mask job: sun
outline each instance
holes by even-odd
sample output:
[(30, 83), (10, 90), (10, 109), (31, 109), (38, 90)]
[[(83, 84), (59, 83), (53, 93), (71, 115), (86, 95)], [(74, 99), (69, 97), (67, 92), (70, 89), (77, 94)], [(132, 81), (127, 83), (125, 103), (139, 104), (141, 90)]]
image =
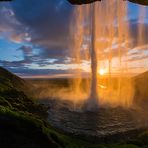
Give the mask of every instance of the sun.
[(99, 69), (98, 73), (101, 75), (104, 75), (105, 73), (105, 69), (101, 69), (103, 68)]

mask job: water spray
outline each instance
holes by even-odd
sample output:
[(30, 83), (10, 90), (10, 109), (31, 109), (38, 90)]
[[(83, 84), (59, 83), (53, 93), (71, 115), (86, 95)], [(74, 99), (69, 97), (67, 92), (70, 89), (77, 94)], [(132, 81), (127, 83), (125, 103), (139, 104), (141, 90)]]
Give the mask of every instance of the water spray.
[[(67, 0), (73, 4), (90, 4), (83, 6), (78, 6), (80, 10), (86, 7), (89, 7), (89, 12), (86, 17), (90, 16), (89, 21), (90, 21), (91, 31), (88, 33), (91, 38), (90, 43), (91, 71), (91, 81), (90, 85), (86, 99), (87, 99), (84, 104), (84, 109), (90, 111), (98, 110), (101, 105), (108, 104), (115, 105), (132, 106), (132, 101), (133, 91), (132, 84), (128, 79), (126, 83), (122, 79), (123, 73), (122, 69), (124, 68), (127, 69), (127, 67), (122, 59), (125, 51), (128, 52), (129, 46), (128, 41), (130, 41), (130, 37), (129, 26), (128, 22), (126, 22), (124, 18), (126, 17), (127, 13), (127, 5), (126, 0), (120, 0), (122, 1), (114, 0), (110, 1), (100, 0)], [(110, 81), (106, 80), (105, 84), (106, 89), (103, 90), (99, 88), (102, 82), (98, 76), (98, 65), (101, 69), (101, 67), (98, 63), (99, 59), (101, 62), (102, 54), (109, 54), (109, 73)], [(118, 70), (120, 74), (115, 80), (111, 78), (111, 64), (114, 57), (116, 53), (112, 49), (113, 44), (117, 44), (118, 55), (116, 60), (119, 59), (119, 65)], [(79, 21), (78, 26), (84, 20), (82, 19), (86, 13), (82, 14), (77, 12), (75, 16)], [(76, 53), (80, 54), (81, 45), (80, 43), (78, 47), (77, 45), (74, 49), (79, 51)], [(129, 0), (130, 1), (141, 4), (147, 4), (143, 1)], [(143, 29), (140, 28), (141, 36), (143, 36)], [(103, 39), (107, 38), (108, 41), (106, 43)], [(81, 30), (77, 29), (75, 30), (81, 33)], [(102, 17), (102, 14), (104, 14), (106, 17)], [(114, 25), (114, 19), (117, 22)], [(82, 32), (82, 36), (86, 34)], [(111, 6), (112, 10), (109, 10)], [(79, 15), (82, 17), (79, 19)], [(79, 85), (77, 81), (76, 84)], [(75, 37), (78, 38), (78, 36)]]

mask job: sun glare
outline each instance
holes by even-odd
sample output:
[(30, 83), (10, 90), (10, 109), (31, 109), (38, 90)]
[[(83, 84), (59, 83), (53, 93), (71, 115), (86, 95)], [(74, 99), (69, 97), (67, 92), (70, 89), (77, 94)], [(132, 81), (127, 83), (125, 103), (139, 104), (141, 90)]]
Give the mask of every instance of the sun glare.
[(99, 71), (98, 71), (100, 75), (104, 75), (105, 74), (105, 70), (103, 69), (99, 69)]

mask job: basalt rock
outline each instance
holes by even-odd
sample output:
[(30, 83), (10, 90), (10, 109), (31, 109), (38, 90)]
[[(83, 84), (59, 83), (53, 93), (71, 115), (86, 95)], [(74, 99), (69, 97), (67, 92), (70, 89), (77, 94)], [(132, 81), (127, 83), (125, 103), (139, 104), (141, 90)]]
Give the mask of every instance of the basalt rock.
[(133, 3), (135, 3), (143, 5), (148, 5), (148, 0), (127, 0)]
[(72, 4), (77, 4), (78, 5), (83, 4), (87, 4), (92, 3), (96, 1), (102, 1), (100, 0), (67, 0)]
[[(83, 4), (87, 4), (92, 3), (98, 1), (104, 1), (102, 0), (67, 0), (72, 4), (79, 5)], [(133, 3), (139, 4), (142, 5), (148, 5), (148, 0), (127, 0), (129, 1)], [(126, 1), (126, 0), (122, 0), (125, 1)]]

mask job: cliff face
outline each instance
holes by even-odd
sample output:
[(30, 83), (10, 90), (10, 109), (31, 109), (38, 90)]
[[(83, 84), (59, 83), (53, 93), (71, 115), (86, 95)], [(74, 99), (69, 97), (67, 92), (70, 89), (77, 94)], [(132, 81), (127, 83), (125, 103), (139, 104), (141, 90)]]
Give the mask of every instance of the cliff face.
[(135, 3), (143, 5), (148, 5), (148, 0), (127, 0), (133, 3)]
[(58, 147), (58, 145), (53, 139), (48, 137), (48, 136), (49, 135), (44, 132), (48, 129), (44, 124), (44, 120), (47, 116), (47, 110), (45, 106), (36, 103), (26, 95), (29, 89), (30, 83), (29, 83), (13, 74), (5, 69), (1, 67), (0, 68), (0, 140), (0, 147), (3, 148), (11, 147), (28, 148), (41, 148)]
[[(104, 1), (102, 0), (67, 0), (72, 4), (77, 4), (78, 5), (83, 4), (87, 4), (97, 1)], [(127, 0), (129, 1), (133, 3), (139, 4), (142, 5), (148, 5), (148, 0)], [(126, 1), (126, 0), (122, 0), (125, 1)]]
[(9, 107), (14, 110), (25, 111), (30, 112), (28, 113), (42, 114), (47, 115), (46, 110), (45, 108), (38, 104), (34, 103), (35, 102), (31, 99), (30, 98), (28, 94), (30, 93), (30, 89), (34, 88), (33, 87), (32, 84), (28, 82), (23, 79), (22, 79), (15, 75), (5, 69), (1, 67), (0, 68), (0, 105), (7, 107)]
[(97, 1), (102, 1), (100, 0), (67, 0), (72, 4), (79, 4), (77, 5), (83, 4), (87, 4)]
[[(34, 86), (30, 83), (29, 82), (24, 80), (25, 79), (22, 79), (14, 74), (10, 72), (2, 67), (0, 67), (0, 83), (1, 81), (0, 87), (3, 83), (3, 85), (7, 83), (6, 87), (7, 86), (8, 88), (8, 86), (10, 87), (11, 85), (11, 88), (14, 88), (18, 91), (23, 91), (28, 97), (32, 95), (32, 91), (34, 88)], [(0, 88), (1, 90), (1, 86)]]
[(146, 73), (143, 73), (135, 77), (134, 80), (135, 94), (135, 98), (134, 96), (135, 102), (136, 104), (141, 106), (143, 107), (147, 107), (148, 105), (148, 72), (144, 72)]
[[(146, 132), (141, 135), (140, 139), (134, 139), (134, 141), (129, 141), (129, 145), (125, 140), (125, 144), (113, 144), (112, 146), (109, 144), (102, 145), (98, 144), (90, 143), (87, 141), (80, 140), (82, 137), (78, 137), (79, 139), (72, 137), (69, 134), (68, 136), (59, 132), (53, 128), (49, 124), (45, 119), (44, 116), (46, 116), (46, 109), (44, 106), (37, 104), (32, 100), (26, 96), (22, 90), (16, 87), (25, 84), (24, 87), (25, 89), (27, 83), (26, 81), (18, 77), (6, 70), (0, 67), (0, 148), (83, 148), (92, 148), (107, 147), (105, 148), (116, 147), (120, 148), (127, 147), (139, 147), (139, 143), (137, 144), (140, 140), (140, 147), (147, 145), (147, 141), (148, 133)], [(141, 76), (140, 78), (138, 75), (137, 79), (142, 78), (142, 85), (145, 86), (145, 77)], [(136, 143), (137, 146), (132, 145)], [(17, 82), (18, 85), (16, 85), (16, 80)], [(144, 91), (146, 92), (147, 87)]]
[(30, 88), (27, 81), (24, 80), (18, 77), (5, 69), (1, 67), (0, 68), (0, 148), (78, 148), (87, 147), (88, 143), (65, 135), (59, 132), (53, 128), (51, 126), (46, 120), (46, 119), (48, 115), (47, 111), (48, 107), (45, 106), (36, 102), (28, 97), (26, 89)]

